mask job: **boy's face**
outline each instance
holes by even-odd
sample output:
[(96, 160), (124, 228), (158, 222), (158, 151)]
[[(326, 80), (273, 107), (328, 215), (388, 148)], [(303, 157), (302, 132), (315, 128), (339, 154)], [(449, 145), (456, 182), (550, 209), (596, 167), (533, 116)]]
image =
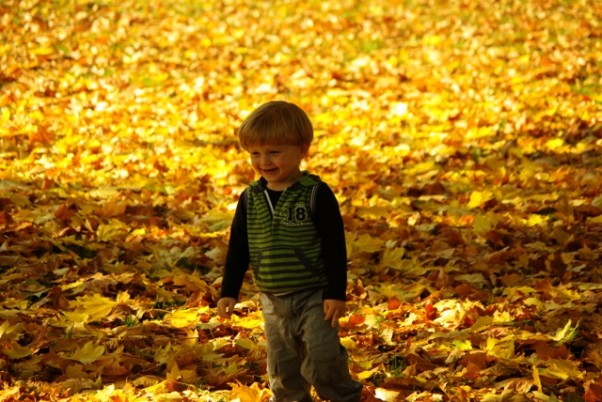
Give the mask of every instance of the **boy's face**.
[(248, 147), (247, 151), (249, 152), (252, 166), (268, 183), (268, 188), (278, 191), (282, 191), (294, 183), (301, 177), (300, 164), (303, 159), (307, 154), (308, 146), (288, 145), (254, 145)]

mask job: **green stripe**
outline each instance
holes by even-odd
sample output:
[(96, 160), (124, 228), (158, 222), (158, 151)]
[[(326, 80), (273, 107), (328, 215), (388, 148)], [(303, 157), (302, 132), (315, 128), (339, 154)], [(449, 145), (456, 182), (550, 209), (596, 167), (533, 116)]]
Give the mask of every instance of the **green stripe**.
[[(263, 193), (256, 182), (248, 192), (247, 207), (247, 224), (251, 264), (254, 268), (255, 280), (260, 290), (274, 292), (295, 290), (320, 285), (327, 285), (323, 265), (320, 237), (310, 216), (312, 188), (319, 182), (319, 178), (305, 174), (299, 183), (284, 191), (275, 207), (273, 219)], [(294, 219), (288, 223), (289, 215)], [(289, 208), (294, 212), (289, 214)]]

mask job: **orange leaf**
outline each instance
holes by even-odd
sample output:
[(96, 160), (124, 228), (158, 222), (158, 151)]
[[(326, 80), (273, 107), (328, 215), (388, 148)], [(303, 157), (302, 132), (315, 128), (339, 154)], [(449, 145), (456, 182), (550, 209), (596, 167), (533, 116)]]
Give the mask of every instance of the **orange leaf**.
[(350, 315), (347, 319), (348, 320), (341, 320), (341, 327), (346, 328), (350, 328), (358, 326), (364, 323), (365, 321), (365, 317), (359, 314), (353, 314)]
[(392, 296), (394, 297), (389, 298), (387, 308), (389, 310), (395, 310), (401, 306), (401, 302), (396, 296)]

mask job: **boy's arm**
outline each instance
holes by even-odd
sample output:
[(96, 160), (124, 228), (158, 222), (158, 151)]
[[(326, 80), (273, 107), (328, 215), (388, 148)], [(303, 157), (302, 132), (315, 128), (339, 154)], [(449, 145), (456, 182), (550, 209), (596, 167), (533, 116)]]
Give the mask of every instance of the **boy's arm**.
[(249, 265), (249, 256), (246, 211), (246, 206), (243, 198), (248, 195), (243, 192), (240, 197), (232, 223), (231, 227), (229, 243), (225, 266), (220, 298), (230, 298), (237, 300), (241, 286), (244, 280), (244, 277)]
[(346, 301), (347, 273), (347, 257), (344, 228), (343, 222), (338, 203), (334, 194), (328, 185), (322, 182), (317, 189), (316, 198), (316, 209), (313, 213), (313, 220), (322, 242), (322, 249), (326, 270), (328, 285), (325, 291), (324, 299), (333, 299), (342, 301)]

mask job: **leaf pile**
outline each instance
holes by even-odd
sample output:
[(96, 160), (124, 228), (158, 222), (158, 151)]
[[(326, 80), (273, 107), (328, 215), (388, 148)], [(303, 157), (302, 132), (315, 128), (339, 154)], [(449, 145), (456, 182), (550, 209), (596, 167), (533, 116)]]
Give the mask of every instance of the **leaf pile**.
[(148, 400), (153, 399), (258, 401), (270, 398), (265, 376), (265, 344), (255, 290), (249, 280), (243, 288), (244, 300), (232, 322), (224, 323), (214, 314), (230, 223), (239, 192), (255, 176), (236, 140), (235, 129), (253, 108), (271, 98), (297, 101), (313, 118), (317, 138), (306, 167), (329, 183), (336, 192), (346, 224), (349, 259), (349, 315), (341, 321), (341, 336), (350, 353), (353, 375), (365, 384), (368, 400), (447, 401), (602, 401), (601, 291), (602, 287), (602, 5), (584, 0), (518, 0), (264, 1), (7, 0), (0, 4), (0, 390), (0, 400)]

